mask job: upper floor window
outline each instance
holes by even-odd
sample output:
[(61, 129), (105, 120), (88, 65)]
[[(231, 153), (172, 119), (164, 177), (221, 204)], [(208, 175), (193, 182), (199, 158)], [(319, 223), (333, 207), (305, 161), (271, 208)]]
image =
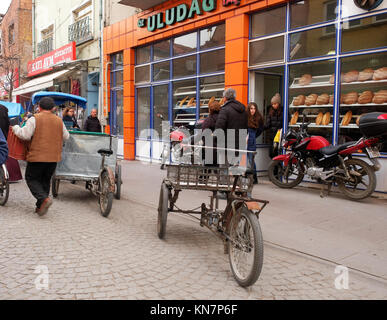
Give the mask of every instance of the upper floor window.
[(45, 54), (53, 50), (53, 39), (54, 29), (54, 25), (52, 24), (47, 28), (41, 31), (41, 40), (37, 45), (38, 56), (44, 55)]
[(93, 1), (89, 0), (76, 9), (72, 11), (74, 23), (69, 26), (69, 41), (75, 41), (77, 45), (88, 41), (93, 39), (93, 35), (92, 12), (92, 2)]
[(15, 35), (14, 28), (14, 24), (11, 24), (8, 29), (8, 37), (9, 43), (10, 45), (14, 43), (15, 41)]

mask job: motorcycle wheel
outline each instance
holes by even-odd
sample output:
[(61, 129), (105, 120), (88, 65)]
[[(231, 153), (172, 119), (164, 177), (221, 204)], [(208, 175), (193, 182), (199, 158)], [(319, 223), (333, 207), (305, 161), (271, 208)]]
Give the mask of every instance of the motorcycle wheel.
[[(271, 182), (277, 186), (281, 188), (292, 188), (296, 186), (302, 182), (304, 175), (297, 165), (288, 163), (290, 167), (287, 174), (285, 174), (285, 169), (283, 161), (277, 160), (272, 160), (268, 168), (268, 175)], [(292, 175), (294, 179), (290, 180), (289, 179)]]
[(351, 177), (351, 182), (344, 178), (337, 181), (339, 188), (343, 193), (345, 195), (352, 200), (361, 200), (368, 197), (375, 191), (376, 185), (376, 176), (374, 170), (365, 162), (359, 159), (347, 159), (344, 163)]

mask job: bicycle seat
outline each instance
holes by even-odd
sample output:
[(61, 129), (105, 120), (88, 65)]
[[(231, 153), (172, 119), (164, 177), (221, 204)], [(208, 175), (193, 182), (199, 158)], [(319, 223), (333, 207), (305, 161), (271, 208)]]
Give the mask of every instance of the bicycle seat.
[(100, 149), (97, 151), (100, 155), (104, 155), (109, 156), (113, 154), (113, 150), (109, 149)]

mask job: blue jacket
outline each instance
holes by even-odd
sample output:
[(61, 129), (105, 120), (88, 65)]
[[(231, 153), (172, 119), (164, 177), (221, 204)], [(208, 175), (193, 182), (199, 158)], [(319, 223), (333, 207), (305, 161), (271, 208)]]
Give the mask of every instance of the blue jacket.
[(8, 157), (8, 145), (4, 135), (1, 129), (0, 130), (0, 165), (1, 165), (5, 163)]
[(257, 137), (259, 137), (263, 131), (263, 128), (261, 127), (257, 129), (252, 128), (248, 128), (248, 133), (247, 150), (250, 151), (256, 151), (256, 141)]

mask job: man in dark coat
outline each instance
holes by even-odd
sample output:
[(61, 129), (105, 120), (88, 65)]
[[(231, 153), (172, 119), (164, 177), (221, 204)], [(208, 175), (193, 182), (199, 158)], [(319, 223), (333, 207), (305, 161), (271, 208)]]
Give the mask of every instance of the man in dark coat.
[[(232, 141), (228, 141), (225, 146), (232, 149), (239, 149), (239, 137), (242, 132), (239, 131), (244, 129), (247, 136), (248, 120), (248, 116), (246, 111), (246, 107), (240, 102), (236, 100), (236, 94), (235, 89), (229, 88), (224, 91), (223, 96), (226, 100), (225, 104), (223, 106), (220, 111), (219, 115), (217, 119), (215, 128), (224, 130), (226, 139), (231, 137), (226, 134), (228, 129), (235, 130), (235, 135), (230, 135), (233, 139), (235, 136), (235, 146)], [(220, 146), (219, 142), (217, 146)], [(238, 152), (236, 155), (238, 156)]]
[(99, 119), (97, 117), (97, 111), (96, 109), (92, 109), (90, 115), (87, 119), (84, 125), (84, 131), (93, 132), (101, 132), (101, 127)]

